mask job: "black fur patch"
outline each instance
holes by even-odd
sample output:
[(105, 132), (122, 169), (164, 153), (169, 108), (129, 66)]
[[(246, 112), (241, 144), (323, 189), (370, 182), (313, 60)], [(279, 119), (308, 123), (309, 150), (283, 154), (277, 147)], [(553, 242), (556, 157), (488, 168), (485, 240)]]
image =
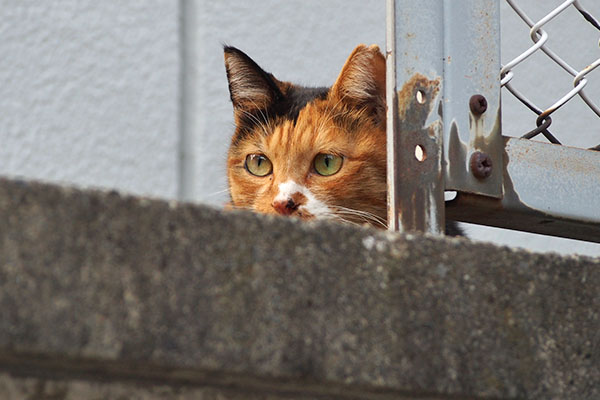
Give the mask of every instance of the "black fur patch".
[(283, 114), (282, 116), (296, 123), (300, 111), (309, 103), (315, 100), (323, 100), (328, 96), (329, 88), (322, 87), (316, 88), (308, 88), (295, 86), (290, 89), (281, 105)]
[[(297, 86), (292, 86), (279, 101), (275, 101), (271, 106), (264, 110), (257, 110), (241, 116), (240, 121), (242, 126), (239, 126), (233, 139), (233, 143), (237, 144), (253, 132), (258, 127), (259, 123), (265, 123), (265, 118), (269, 124), (276, 123), (280, 123), (284, 121), (292, 121), (295, 125), (300, 112), (309, 103), (318, 99), (325, 99), (329, 92), (329, 88), (324, 87), (314, 88), (309, 88)], [(264, 133), (259, 127), (258, 131)]]

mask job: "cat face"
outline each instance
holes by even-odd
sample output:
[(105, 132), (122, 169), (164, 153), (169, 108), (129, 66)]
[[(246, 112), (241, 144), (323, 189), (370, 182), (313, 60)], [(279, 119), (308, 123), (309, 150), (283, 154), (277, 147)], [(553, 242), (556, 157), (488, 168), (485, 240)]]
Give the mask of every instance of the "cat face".
[(262, 69), (244, 53), (232, 47), (225, 47), (225, 62), (236, 126), (228, 155), (228, 177), (232, 206), (258, 212), (298, 217), (303, 219), (324, 218), (385, 227), (387, 213), (386, 196), (385, 72), (385, 60), (378, 47), (360, 45), (352, 52), (332, 88), (306, 88), (280, 81)]

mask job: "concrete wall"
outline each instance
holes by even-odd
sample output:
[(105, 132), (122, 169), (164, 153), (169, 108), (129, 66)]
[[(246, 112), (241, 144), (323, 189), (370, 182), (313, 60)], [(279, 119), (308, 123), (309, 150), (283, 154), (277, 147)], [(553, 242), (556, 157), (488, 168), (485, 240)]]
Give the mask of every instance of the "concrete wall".
[(330, 222), (306, 223), (292, 219), (238, 212), (224, 212), (204, 206), (173, 203), (0, 179), (0, 398), (50, 399), (273, 399), (429, 399), (600, 399), (600, 296), (600, 259), (534, 254), (458, 239), (396, 234)]
[[(219, 205), (226, 199), (225, 158), (232, 127), (232, 114), (222, 62), (221, 43), (227, 43), (244, 49), (260, 64), (283, 79), (311, 85), (328, 85), (334, 80), (345, 59), (355, 45), (362, 42), (384, 44), (385, 7), (383, 1), (338, 0), (326, 1), (308, 0), (247, 2), (195, 0), (177, 1), (145, 0), (134, 3), (117, 1), (5, 0), (0, 9), (0, 174), (112, 188), (140, 194), (183, 199)], [(581, 68), (595, 59), (597, 32), (585, 25), (577, 13), (571, 10), (547, 28), (552, 34), (550, 44), (575, 65)], [(520, 66), (515, 82), (541, 106), (548, 106), (567, 89), (570, 81), (559, 68), (551, 66), (542, 73), (531, 65), (546, 63), (541, 55), (533, 63)], [(600, 245), (568, 241), (492, 229), (467, 228), (472, 237), (547, 251), (600, 255)], [(596, 145), (597, 118), (577, 99), (561, 110), (553, 125), (555, 134), (568, 133), (566, 144), (585, 146)], [(504, 61), (529, 46), (526, 28), (502, 2)], [(517, 136), (532, 125), (532, 115), (509, 96), (504, 95), (504, 133)], [(525, 0), (520, 2), (536, 19), (560, 0), (540, 2)], [(582, 3), (594, 14), (600, 16), (600, 4), (589, 0)], [(562, 24), (583, 29), (572, 36), (560, 33)], [(600, 93), (600, 80), (590, 77), (589, 93)], [(551, 100), (538, 96), (540, 86), (551, 93)], [(565, 118), (573, 111), (577, 117)]]

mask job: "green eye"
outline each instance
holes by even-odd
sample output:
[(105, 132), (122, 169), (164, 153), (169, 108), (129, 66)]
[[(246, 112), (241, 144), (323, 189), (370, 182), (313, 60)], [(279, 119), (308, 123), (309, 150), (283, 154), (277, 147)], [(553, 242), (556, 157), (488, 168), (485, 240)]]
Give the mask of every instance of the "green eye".
[(341, 169), (343, 158), (337, 155), (320, 153), (315, 157), (314, 162), (314, 167), (317, 172), (318, 173), (323, 176), (328, 176), (332, 175), (336, 173)]
[(252, 174), (256, 176), (263, 177), (270, 174), (272, 171), (272, 164), (270, 160), (263, 155), (259, 154), (250, 154), (246, 157), (245, 164), (245, 168)]

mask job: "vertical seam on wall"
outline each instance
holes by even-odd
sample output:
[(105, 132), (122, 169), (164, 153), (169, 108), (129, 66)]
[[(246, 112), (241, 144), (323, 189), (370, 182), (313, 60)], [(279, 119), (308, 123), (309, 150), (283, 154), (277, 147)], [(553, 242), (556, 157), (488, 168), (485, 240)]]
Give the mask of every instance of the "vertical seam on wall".
[(192, 10), (194, 6), (194, 1), (184, 0), (179, 0), (179, 50), (180, 60), (179, 83), (179, 127), (177, 171), (177, 198), (181, 201), (191, 199), (193, 164), (193, 154), (191, 150), (192, 133), (190, 125), (188, 120), (189, 114), (191, 90), (189, 82), (190, 66), (191, 61), (188, 47), (193, 45), (189, 32), (193, 27), (190, 20), (194, 14)]

